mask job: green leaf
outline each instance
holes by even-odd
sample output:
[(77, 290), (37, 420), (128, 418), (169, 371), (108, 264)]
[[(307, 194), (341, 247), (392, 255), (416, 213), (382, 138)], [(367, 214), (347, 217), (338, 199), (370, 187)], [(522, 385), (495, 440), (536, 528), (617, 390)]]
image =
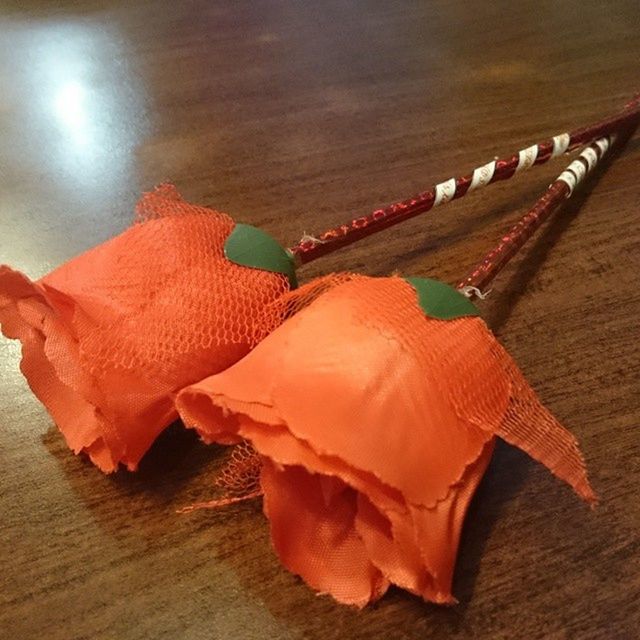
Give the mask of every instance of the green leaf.
[(268, 234), (254, 226), (243, 224), (236, 224), (233, 230), (225, 242), (224, 251), (227, 259), (237, 264), (248, 267), (282, 274), (288, 277), (292, 289), (297, 288), (297, 281), (293, 256)]
[(417, 278), (404, 278), (416, 290), (419, 303), (426, 315), (437, 319), (448, 320), (468, 316), (479, 316), (480, 312), (470, 300), (451, 286), (433, 279)]

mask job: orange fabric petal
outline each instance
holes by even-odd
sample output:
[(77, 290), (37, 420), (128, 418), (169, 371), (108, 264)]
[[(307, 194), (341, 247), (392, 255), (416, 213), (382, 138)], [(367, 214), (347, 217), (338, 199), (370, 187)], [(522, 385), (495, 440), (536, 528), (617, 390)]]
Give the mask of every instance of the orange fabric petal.
[[(450, 484), (460, 478), (467, 464), (475, 459), (492, 434), (458, 418), (447, 395), (445, 378), (438, 363), (423, 359), (421, 350), (405, 344), (405, 331), (412, 336), (450, 334), (460, 320), (449, 322), (428, 320), (417, 306), (414, 289), (400, 278), (360, 278), (329, 291), (266, 338), (254, 350), (224, 374), (201, 382), (180, 394), (178, 404), (186, 424), (194, 424), (208, 440), (219, 422), (214, 415), (207, 419), (207, 405), (219, 405), (226, 411), (241, 411), (260, 421), (255, 412), (269, 406), (296, 438), (309, 442), (318, 454), (337, 457), (358, 470), (369, 472), (416, 504), (431, 506), (446, 495)], [(496, 424), (508, 403), (508, 386), (494, 408)], [(392, 310), (383, 308), (390, 298), (394, 302)]]
[(450, 592), (460, 536), (467, 509), (490, 460), (494, 447), (494, 440), (485, 445), (479, 458), (468, 467), (461, 481), (450, 488), (449, 494), (433, 508), (408, 506), (406, 513), (380, 511), (364, 494), (359, 494), (358, 511), (356, 527), (366, 546), (371, 560), (391, 582), (430, 601), (442, 604), (452, 604), (456, 602)]
[(156, 437), (177, 415), (174, 405), (174, 394), (183, 387), (237, 362), (267, 332), (279, 319), (265, 317), (265, 309), (289, 289), (285, 276), (235, 265), (224, 258), (223, 244), (235, 224), (227, 215), (183, 202), (172, 187), (165, 186), (143, 197), (138, 209), (138, 223), (116, 237), (71, 260), (37, 282), (7, 267), (0, 267), (0, 323), (5, 336), (23, 341), (22, 369), (36, 395), (44, 403), (75, 453), (85, 451), (97, 466), (109, 473), (121, 463), (133, 470)]
[[(412, 353), (422, 369), (430, 371), (429, 385), (440, 382), (439, 390), (454, 408), (455, 414), (464, 420), (522, 449), (551, 470), (556, 476), (570, 485), (580, 497), (589, 502), (596, 502), (596, 497), (588, 481), (585, 463), (575, 437), (561, 425), (541, 403), (513, 360), (480, 318), (465, 318), (455, 321), (439, 321), (411, 314), (399, 296), (394, 294), (391, 288), (371, 283), (365, 292), (361, 277), (354, 282), (339, 289), (356, 297), (362, 292), (367, 295), (368, 309), (358, 303), (360, 321), (365, 324), (367, 312), (376, 316), (378, 328), (382, 327), (398, 338), (405, 350)], [(420, 327), (420, 320), (426, 321), (428, 328)], [(342, 309), (347, 309), (347, 304), (341, 302)], [(402, 286), (407, 287), (407, 283), (401, 280)]]
[[(228, 428), (230, 432), (248, 439), (263, 456), (274, 462), (278, 466), (299, 466), (320, 477), (334, 478), (358, 492), (355, 525), (356, 531), (364, 543), (370, 560), (390, 582), (436, 603), (453, 603), (451, 584), (460, 532), (468, 505), (490, 459), (493, 448), (493, 439), (486, 444), (478, 459), (468, 466), (460, 482), (451, 487), (446, 497), (431, 509), (408, 506), (400, 493), (382, 484), (372, 475), (355, 470), (336, 457), (319, 456), (309, 444), (296, 438), (283, 426), (278, 424), (278, 417), (265, 407), (261, 407), (258, 414), (265, 422), (256, 421), (243, 414), (225, 411), (218, 414), (219, 424)], [(273, 486), (263, 484), (265, 499), (271, 501)], [(306, 578), (306, 574), (298, 567), (294, 569), (283, 559), (285, 566)], [(282, 545), (276, 545), (277, 554), (286, 556), (286, 551)], [(283, 476), (282, 483), (291, 477)], [(316, 588), (314, 581), (308, 583)], [(295, 521), (290, 526), (295, 530)]]
[(465, 516), (471, 501), (492, 457), (495, 441), (491, 440), (485, 445), (478, 458), (467, 467), (461, 480), (451, 487), (447, 497), (431, 509), (409, 505), (412, 520), (418, 546), (425, 562), (433, 576), (435, 595), (428, 594), (432, 601), (446, 603), (455, 601), (451, 595), (451, 587), (457, 552)]
[(317, 455), (308, 444), (295, 438), (283, 427), (269, 426), (239, 415), (238, 422), (238, 433), (251, 442), (265, 456), (279, 465), (299, 465), (313, 473), (337, 478), (358, 492), (358, 506), (355, 526), (367, 549), (371, 560), (390, 582), (436, 603), (452, 603), (451, 586), (460, 534), (468, 506), (491, 458), (494, 447), (494, 439), (486, 443), (478, 458), (469, 464), (460, 481), (450, 487), (446, 497), (430, 508), (407, 504), (402, 494), (382, 484), (373, 476), (353, 469), (337, 458)]
[[(490, 459), (496, 434), (508, 436), (553, 469), (572, 468), (575, 475), (557, 473), (579, 490), (589, 486), (583, 466), (573, 464), (575, 447), (560, 448), (554, 465), (539, 443), (547, 435), (556, 443), (567, 433), (555, 420), (538, 426), (529, 419), (548, 415), (511, 360), (479, 317), (444, 321), (426, 317), (418, 305), (416, 293), (404, 279), (352, 277), (325, 292), (286, 321), (237, 364), (180, 392), (176, 403), (185, 423), (195, 427), (205, 440), (223, 442), (246, 437), (266, 460), (271, 480), (276, 469), (278, 482), (262, 482), (268, 504), (300, 501), (292, 513), (276, 516), (287, 532), (273, 541), (284, 564), (304, 577), (315, 588), (328, 590), (342, 601), (360, 602), (365, 593), (360, 582), (349, 597), (342, 591), (344, 567), (327, 559), (331, 549), (322, 545), (322, 571), (315, 558), (305, 558), (305, 546), (295, 540), (298, 513), (303, 520), (304, 539), (329, 516), (319, 507), (321, 495), (344, 496), (341, 534), (350, 538), (352, 526), (366, 549), (366, 556), (387, 580), (437, 603), (452, 603), (451, 584), (462, 524), (469, 504)], [(280, 299), (288, 310), (307, 294), (303, 289)], [(309, 482), (300, 480), (303, 468), (310, 477)], [(305, 500), (314, 503), (305, 512)], [(370, 575), (361, 568), (358, 576)], [(266, 509), (269, 519), (276, 512)]]
[(321, 593), (329, 593), (339, 602), (361, 607), (378, 598), (386, 591), (388, 584), (379, 571), (370, 561), (365, 546), (353, 527), (357, 508), (357, 493), (335, 478), (311, 474), (301, 467), (279, 467), (266, 460), (262, 472), (262, 481), (265, 493), (264, 510), (270, 523), (272, 542), (281, 561), (289, 570), (301, 576), (308, 584)]

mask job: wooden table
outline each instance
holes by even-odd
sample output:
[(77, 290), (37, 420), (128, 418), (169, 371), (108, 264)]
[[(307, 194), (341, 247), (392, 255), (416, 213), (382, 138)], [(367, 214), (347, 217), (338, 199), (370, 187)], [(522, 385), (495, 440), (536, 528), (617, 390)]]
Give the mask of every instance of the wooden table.
[[(144, 2), (63, 0), (59, 2), (4, 2), (0, 35), (0, 260), (35, 277), (127, 227), (138, 193), (170, 178), (188, 199), (220, 208), (291, 243), (304, 232), (317, 232), (537, 140), (615, 111), (638, 89), (640, 4), (635, 0), (615, 2), (441, 2)], [(640, 145), (637, 136), (606, 171), (600, 171), (580, 197), (548, 224), (524, 255), (501, 275), (482, 310), (546, 403), (580, 439), (601, 504), (592, 512), (543, 468), (507, 445), (499, 447), (467, 518), (454, 585), (460, 605), (441, 609), (395, 589), (363, 612), (334, 604), (282, 569), (270, 549), (265, 521), (257, 501), (216, 512), (176, 515), (176, 508), (207, 497), (221, 449), (204, 446), (177, 425), (164, 434), (135, 475), (124, 472), (108, 477), (73, 455), (18, 371), (19, 345), (0, 341), (0, 562), (0, 637), (11, 639), (479, 638), (630, 639), (640, 637), (640, 410), (639, 287)], [(561, 159), (374, 237), (303, 269), (303, 278), (343, 268), (381, 275), (396, 271), (454, 281), (542, 191), (567, 162)]]

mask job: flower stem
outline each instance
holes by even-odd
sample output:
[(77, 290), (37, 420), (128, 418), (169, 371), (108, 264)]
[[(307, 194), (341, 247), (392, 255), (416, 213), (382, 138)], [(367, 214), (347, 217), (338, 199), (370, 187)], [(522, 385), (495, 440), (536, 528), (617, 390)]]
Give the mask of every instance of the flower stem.
[(507, 158), (497, 159), (475, 169), (471, 174), (447, 180), (413, 197), (374, 211), (369, 215), (360, 217), (316, 236), (305, 235), (298, 243), (289, 249), (298, 265), (305, 264), (351, 243), (432, 209), (437, 206), (498, 181), (509, 179), (521, 171), (526, 170), (594, 140), (636, 124), (640, 118), (640, 94), (637, 94), (618, 114), (610, 116), (591, 125), (558, 135), (531, 146)]
[(637, 123), (631, 128), (627, 128), (622, 132), (601, 138), (586, 147), (580, 154), (550, 186), (545, 193), (521, 219), (506, 233), (501, 237), (500, 241), (472, 270), (457, 286), (460, 291), (471, 298), (475, 296), (483, 298), (488, 285), (543, 223), (570, 197), (616, 141), (623, 143), (630, 137)]

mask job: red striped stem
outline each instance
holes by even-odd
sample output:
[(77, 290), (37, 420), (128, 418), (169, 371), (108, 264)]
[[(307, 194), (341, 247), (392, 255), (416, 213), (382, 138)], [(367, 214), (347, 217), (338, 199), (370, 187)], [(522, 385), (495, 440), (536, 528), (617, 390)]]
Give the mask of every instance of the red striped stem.
[[(457, 286), (460, 291), (471, 298), (475, 296), (484, 297), (483, 292), (489, 284), (535, 232), (573, 193), (595, 167), (617, 138), (625, 140), (628, 136), (612, 134), (597, 140), (585, 148), (580, 154), (550, 186), (545, 193), (534, 205), (501, 239), (497, 246), (490, 251)], [(624, 133), (632, 133), (628, 130)]]
[(395, 203), (325, 232), (316, 237), (306, 235), (294, 246), (289, 249), (298, 265), (304, 264), (363, 238), (425, 212), (437, 206), (461, 197), (472, 191), (501, 180), (509, 179), (519, 172), (540, 164), (591, 141), (636, 124), (640, 118), (640, 93), (624, 107), (621, 112), (588, 126), (565, 133), (531, 146), (509, 157), (495, 160), (475, 169), (471, 174), (449, 179), (409, 199)]

